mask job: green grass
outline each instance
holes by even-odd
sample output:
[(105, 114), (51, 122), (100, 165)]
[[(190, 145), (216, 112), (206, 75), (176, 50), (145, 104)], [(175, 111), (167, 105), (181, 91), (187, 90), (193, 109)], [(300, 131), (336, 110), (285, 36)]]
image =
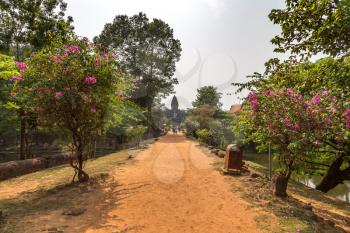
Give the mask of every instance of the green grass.
[[(33, 173), (0, 182), (0, 210), (3, 211), (4, 219), (0, 220), (0, 232), (6, 232), (13, 233), (22, 232), (23, 227), (25, 227), (25, 223), (17, 220), (30, 216), (45, 215), (51, 211), (65, 209), (77, 206), (85, 206), (82, 200), (86, 200), (86, 198), (78, 198), (82, 195), (92, 198), (91, 192), (105, 192), (104, 190), (116, 184), (113, 184), (104, 182), (108, 174), (127, 161), (133, 162), (128, 158), (141, 150), (130, 149), (121, 151), (87, 161), (84, 168), (91, 178), (89, 182), (85, 183), (71, 183), (74, 172), (70, 165), (65, 165), (47, 169)], [(3, 191), (10, 190), (10, 194)]]
[[(312, 212), (304, 209), (303, 207), (305, 203), (301, 203), (299, 200), (292, 198), (296, 194), (305, 197), (309, 202), (316, 203), (321, 207), (316, 211), (319, 213), (326, 213), (331, 206), (337, 211), (350, 214), (349, 204), (330, 197), (316, 190), (314, 190), (302, 184), (292, 180), (289, 183), (288, 188), (288, 192), (292, 196), (285, 199), (278, 198), (273, 195), (272, 188), (273, 186), (266, 177), (261, 177), (248, 182), (249, 177), (241, 177), (247, 184), (238, 190), (242, 193), (242, 197), (254, 206), (259, 206), (278, 217), (280, 225), (279, 229), (271, 229), (268, 231), (277, 233), (288, 232), (297, 232), (298, 227), (302, 233), (326, 232), (329, 233), (337, 233), (344, 232), (340, 229), (327, 226), (315, 220)], [(256, 171), (266, 176), (268, 174), (268, 170), (263, 166), (250, 161), (244, 161), (250, 170)], [(342, 224), (341, 216), (333, 213), (327, 213), (327, 217), (334, 222)], [(224, 160), (219, 158), (213, 163), (214, 167), (219, 168), (223, 167)], [(259, 191), (261, 186), (262, 193), (257, 199), (257, 194)], [(235, 177), (231, 177), (228, 179), (235, 179)], [(265, 220), (262, 219), (262, 225)]]
[[(312, 212), (304, 209), (303, 207), (305, 204), (292, 197), (284, 199), (278, 198), (273, 195), (273, 184), (267, 179), (268, 169), (264, 166), (251, 161), (244, 161), (250, 170), (262, 174), (263, 177), (252, 179), (247, 175), (239, 176), (227, 176), (226, 180), (231, 183), (232, 192), (237, 192), (249, 203), (252, 210), (256, 208), (261, 208), (268, 213), (275, 215), (278, 219), (279, 227), (272, 227), (267, 219), (269, 217), (268, 214), (259, 215), (256, 220), (261, 228), (267, 232), (282, 233), (288, 232), (295, 233), (299, 228), (302, 233), (324, 232), (331, 233), (339, 233), (344, 231), (337, 227), (326, 226), (321, 222), (316, 221)], [(344, 217), (333, 212), (339, 212), (344, 214), (350, 216), (350, 207), (349, 203), (343, 202), (308, 187), (291, 179), (288, 186), (288, 193), (294, 195), (299, 195), (309, 202), (316, 203), (318, 206), (317, 213), (326, 213), (327, 218), (340, 225), (350, 227), (349, 225), (343, 224)], [(224, 164), (224, 159), (216, 157), (213, 163), (214, 170), (220, 171)], [(213, 156), (207, 148), (200, 146), (203, 152), (208, 155)], [(244, 185), (237, 185), (234, 179), (240, 179), (239, 183)], [(335, 211), (329, 211), (331, 207)]]

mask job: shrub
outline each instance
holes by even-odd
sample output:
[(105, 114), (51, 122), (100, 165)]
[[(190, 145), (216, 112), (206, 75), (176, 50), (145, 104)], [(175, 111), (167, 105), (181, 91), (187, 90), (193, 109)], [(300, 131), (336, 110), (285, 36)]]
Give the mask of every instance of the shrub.
[(199, 129), (199, 125), (200, 126), (198, 122), (193, 120), (189, 118), (187, 119), (186, 119), (183, 125), (184, 125), (185, 132), (186, 136), (188, 136), (197, 137), (196, 132), (197, 129)]
[(200, 142), (205, 144), (212, 145), (213, 141), (213, 136), (212, 131), (211, 131), (207, 129), (198, 129), (196, 132), (197, 137)]
[(140, 126), (132, 127), (133, 126), (129, 127), (126, 131), (126, 134), (128, 138), (128, 140), (133, 141), (135, 142), (137, 146), (139, 146), (142, 139), (146, 131), (146, 127), (142, 125), (138, 125)]

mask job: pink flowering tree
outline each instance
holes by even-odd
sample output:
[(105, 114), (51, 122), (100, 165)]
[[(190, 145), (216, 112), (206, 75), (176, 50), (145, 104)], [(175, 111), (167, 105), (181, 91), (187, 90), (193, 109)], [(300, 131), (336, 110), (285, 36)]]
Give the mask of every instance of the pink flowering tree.
[[(350, 84), (348, 80), (350, 69), (350, 57), (345, 55), (342, 59), (324, 58), (313, 63), (309, 62), (300, 63), (292, 59), (282, 63), (276, 59), (271, 59), (266, 65), (267, 70), (264, 75), (256, 73), (252, 76), (252, 80), (244, 84), (236, 84), (240, 90), (247, 89), (254, 90), (258, 93), (262, 93), (268, 89), (275, 90), (292, 87), (294, 91), (303, 95), (307, 102), (308, 108), (314, 115), (318, 122), (325, 122), (328, 124), (321, 124), (312, 131), (303, 132), (308, 134), (310, 143), (305, 144), (305, 148), (302, 153), (304, 162), (300, 167), (300, 171), (304, 173), (315, 173), (324, 177), (316, 187), (319, 191), (327, 192), (341, 183), (346, 180), (350, 180), (350, 119)], [(264, 140), (256, 139), (256, 143), (260, 144)], [(279, 111), (282, 112), (287, 107), (283, 106)], [(251, 109), (257, 104), (262, 104), (253, 102)]]
[(113, 54), (104, 54), (95, 49), (87, 39), (73, 40), (67, 44), (58, 43), (51, 47), (36, 54), (29, 59), (26, 64), (18, 64), (20, 67), (20, 75), (12, 78), (15, 87), (13, 92), (16, 93), (16, 98), (18, 102), (25, 102), (26, 111), (36, 113), (39, 124), (42, 125), (59, 127), (66, 130), (70, 133), (72, 140), (72, 145), (76, 154), (76, 162), (72, 161), (71, 165), (75, 170), (75, 174), (73, 182), (77, 174), (78, 181), (85, 181), (89, 179), (88, 175), (83, 169), (83, 162), (86, 157), (86, 148), (92, 138), (101, 133), (111, 121), (116, 122), (114, 118), (118, 116), (113, 110), (117, 104), (123, 104), (125, 92), (130, 86), (125, 76), (121, 71), (118, 64), (115, 60)]
[(346, 96), (339, 95), (335, 96), (331, 91), (323, 91), (322, 92), (313, 96), (310, 104), (309, 105), (309, 110), (313, 115), (317, 116), (318, 121), (324, 123), (313, 132), (313, 137), (318, 141), (315, 145), (314, 151), (319, 153), (311, 153), (310, 158), (314, 161), (320, 157), (320, 153), (324, 157), (321, 161), (326, 161), (322, 165), (327, 169), (321, 182), (315, 188), (321, 191), (327, 192), (346, 180), (350, 180), (350, 103)]
[[(284, 88), (273, 90), (267, 90), (262, 88), (259, 92), (252, 92), (248, 95), (245, 107), (239, 117), (241, 127), (245, 128), (248, 140), (252, 140), (258, 144), (258, 149), (266, 148), (266, 144), (271, 143), (276, 152), (276, 156), (280, 164), (279, 174), (276, 180), (275, 189), (276, 196), (286, 196), (287, 185), (293, 171), (312, 159), (306, 157), (313, 155), (305, 153), (307, 151), (312, 151), (320, 146), (324, 139), (334, 127), (335, 123), (332, 119), (334, 114), (337, 102), (335, 98), (329, 96), (329, 93), (325, 92), (321, 95), (315, 95), (312, 99), (308, 99), (291, 88)], [(327, 106), (323, 106), (327, 100)]]

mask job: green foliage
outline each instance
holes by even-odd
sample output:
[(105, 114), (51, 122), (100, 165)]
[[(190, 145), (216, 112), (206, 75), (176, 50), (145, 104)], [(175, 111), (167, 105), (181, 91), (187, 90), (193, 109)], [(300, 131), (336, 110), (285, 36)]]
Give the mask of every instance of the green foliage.
[(196, 137), (196, 130), (199, 129), (200, 124), (198, 122), (191, 118), (187, 117), (183, 124), (183, 129), (184, 127), (186, 136)]
[(199, 128), (210, 128), (210, 124), (216, 115), (218, 111), (218, 109), (211, 107), (213, 106), (206, 105), (202, 105), (202, 106), (188, 110), (187, 116), (193, 120), (199, 123)]
[(15, 75), (19, 75), (18, 69), (16, 65), (13, 57), (7, 56), (3, 54), (0, 54), (0, 79), (9, 80)]
[(140, 13), (131, 17), (124, 15), (120, 15), (116, 16), (112, 23), (106, 24), (102, 32), (99, 36), (94, 38), (94, 42), (103, 48), (109, 51), (114, 51), (121, 60), (122, 68), (136, 79), (136, 88), (132, 95), (133, 100), (142, 107), (147, 108), (148, 113), (147, 118), (149, 127), (153, 127), (152, 112), (152, 107), (154, 100), (157, 96), (166, 96), (173, 92), (173, 86), (177, 83), (177, 79), (173, 77), (175, 70), (175, 63), (180, 59), (181, 47), (180, 41), (174, 38), (173, 31), (168, 24), (158, 19), (149, 20), (144, 13)]
[(9, 96), (12, 86), (9, 81), (13, 76), (18, 75), (19, 75), (18, 68), (15, 63), (14, 58), (6, 55), (0, 54), (0, 101), (1, 109), (5, 103), (9, 100)]
[(205, 86), (198, 89), (197, 88), (197, 93), (196, 100), (192, 103), (193, 107), (199, 107), (203, 105), (209, 105), (210, 107), (219, 108), (221, 107), (220, 99), (222, 94), (217, 91), (217, 90), (218, 89), (213, 86)]
[(218, 93), (216, 88), (212, 86), (206, 86), (196, 90), (198, 91), (196, 100), (193, 103), (193, 109), (188, 110), (184, 126), (188, 135), (196, 137), (203, 143), (210, 145), (219, 147), (225, 149), (228, 144), (233, 141), (231, 129), (232, 121), (232, 117), (228, 114), (224, 112), (220, 109), (221, 105), (220, 101), (221, 93)]
[(67, 38), (68, 35), (72, 33), (72, 18), (70, 17), (66, 20), (64, 17), (67, 5), (63, 0), (48, 0), (38, 1), (24, 0), (8, 1), (0, 0), (0, 25), (1, 29), (0, 36), (0, 51), (4, 53), (16, 56), (17, 61), (18, 60), (22, 59), (30, 54), (32, 50), (38, 50), (51, 43), (52, 38), (59, 37), (62, 39)]
[(290, 61), (280, 62), (276, 63), (274, 68), (270, 70), (264, 82), (267, 87), (272, 89), (277, 88), (289, 87), (297, 90), (304, 95), (311, 97), (317, 92), (323, 89), (331, 90), (333, 94), (340, 98), (347, 98), (350, 96), (349, 89), (350, 85), (348, 81), (350, 70), (350, 57), (348, 56), (341, 59), (325, 58), (319, 60), (313, 63), (311, 62), (297, 63)]
[(211, 144), (211, 143), (213, 140), (213, 136), (211, 131), (207, 129), (198, 129), (197, 131), (196, 129), (196, 134), (199, 141), (206, 144)]
[(112, 123), (108, 126), (107, 135), (107, 136), (111, 138), (115, 138), (120, 142), (118, 143), (123, 144), (128, 138), (128, 134), (127, 132), (130, 127), (137, 126), (142, 123), (145, 119), (144, 110), (137, 105), (131, 101), (126, 101), (121, 105), (119, 104), (111, 107), (114, 109), (112, 110), (116, 115), (111, 122)]
[[(11, 109), (15, 109), (15, 105), (9, 101), (11, 97), (10, 93), (12, 89), (12, 85), (9, 80), (15, 75), (19, 75), (18, 69), (13, 59), (15, 58), (0, 54), (0, 136), (5, 144), (8, 144), (9, 141), (14, 141), (15, 139), (14, 135), (16, 132), (17, 120), (18, 120), (16, 112)], [(13, 140), (7, 140), (11, 138)]]
[(128, 140), (133, 141), (139, 146), (140, 143), (146, 131), (146, 127), (142, 125), (137, 125), (139, 126), (131, 126), (126, 130), (126, 134), (128, 138)]
[(272, 39), (272, 43), (278, 47), (274, 51), (281, 52), (291, 51), (294, 54), (298, 55), (303, 54), (310, 56), (318, 53), (322, 53), (333, 56), (339, 56), (350, 52), (350, 0), (326, 0), (322, 1), (316, 0), (286, 0), (286, 9), (275, 9), (270, 12), (269, 17), (275, 24), (279, 24), (282, 30), (281, 34)]

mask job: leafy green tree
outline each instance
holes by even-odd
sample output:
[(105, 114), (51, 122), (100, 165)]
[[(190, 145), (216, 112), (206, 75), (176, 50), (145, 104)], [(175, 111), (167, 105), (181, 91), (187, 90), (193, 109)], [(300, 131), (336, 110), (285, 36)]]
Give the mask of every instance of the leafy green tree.
[(8, 56), (1, 54), (0, 55), (0, 103), (3, 108), (4, 103), (5, 104), (6, 104), (9, 98), (9, 94), (11, 89), (10, 81), (13, 76), (18, 75), (19, 75), (18, 69), (16, 65), (13, 57)]
[(0, 52), (10, 55), (15, 55), (17, 60), (22, 60), (29, 55), (34, 50), (39, 50), (46, 45), (50, 44), (50, 40), (55, 37), (65, 38), (72, 33), (73, 28), (71, 25), (72, 21), (72, 17), (64, 18), (67, 5), (63, 0), (10, 0), (12, 1), (0, 0)]
[(275, 24), (279, 24), (282, 30), (281, 34), (272, 39), (272, 43), (278, 47), (274, 51), (283, 52), (289, 51), (297, 55), (303, 54), (308, 56), (313, 55), (318, 53), (322, 53), (333, 56), (341, 56), (350, 52), (350, 0), (325, 0), (321, 1), (317, 0), (285, 0), (286, 8), (282, 9), (275, 9), (270, 12), (269, 17)]
[(200, 141), (216, 147), (225, 148), (228, 143), (232, 141), (232, 135), (231, 130), (232, 118), (226, 113), (220, 109), (221, 105), (222, 105), (220, 101), (221, 97), (221, 93), (219, 93), (215, 87), (211, 86), (207, 86), (197, 89), (197, 96), (196, 100), (192, 104), (193, 108), (188, 110), (184, 126), (186, 130), (186, 134), (190, 136), (198, 137)]
[(115, 139), (115, 149), (119, 145), (125, 144), (129, 139), (128, 135), (128, 131), (130, 127), (142, 126), (142, 124), (145, 120), (144, 110), (136, 104), (131, 101), (125, 101), (124, 105), (117, 105), (113, 106), (113, 111), (118, 113), (119, 118), (108, 128), (107, 133), (107, 137)]
[(220, 103), (221, 95), (223, 95), (216, 90), (218, 89), (213, 86), (205, 86), (198, 89), (197, 88), (197, 93), (196, 100), (192, 103), (193, 107), (198, 107), (204, 105), (208, 105), (211, 107), (219, 108), (223, 105)]
[(174, 38), (173, 31), (168, 24), (158, 19), (149, 20), (144, 13), (140, 13), (131, 17), (124, 15), (120, 15), (116, 16), (112, 23), (106, 24), (102, 32), (98, 37), (94, 38), (94, 42), (98, 44), (104, 49), (115, 52), (117, 57), (121, 59), (121, 63), (124, 69), (130, 74), (135, 77), (137, 87), (135, 91), (132, 95), (135, 102), (147, 109), (148, 115), (148, 124), (152, 129), (152, 107), (154, 100), (157, 96), (164, 97), (173, 92), (173, 86), (177, 83), (177, 79), (173, 77), (175, 70), (175, 63), (180, 59), (181, 47), (180, 41)]
[(0, 120), (0, 137), (3, 144), (8, 144), (11, 138), (14, 139), (15, 137), (14, 133), (14, 129), (16, 129), (16, 123), (18, 119), (17, 115), (15, 111), (9, 109), (7, 105), (11, 97), (9, 94), (12, 88), (11, 79), (14, 75), (19, 75), (18, 68), (15, 63), (14, 58), (6, 55), (0, 54)]
[[(8, 1), (4, 0), (0, 0), (0, 52), (9, 55), (15, 56), (17, 61), (21, 61), (30, 55), (33, 51), (37, 51), (50, 44), (52, 39), (56, 37), (64, 40), (72, 34), (73, 27), (70, 25), (73, 21), (71, 17), (64, 18), (67, 5), (63, 0), (14, 0)], [(24, 111), (18, 110), (18, 118), (20, 121), (20, 159), (25, 159), (28, 155), (24, 152), (27, 150), (26, 141), (28, 141), (28, 129), (32, 121), (31, 117), (26, 115)], [(10, 94), (9, 92), (3, 92), (6, 96)]]
[(77, 175), (79, 181), (85, 181), (89, 179), (88, 175), (83, 169), (83, 162), (86, 157), (86, 147), (90, 143), (91, 139), (102, 133), (114, 118), (118, 117), (118, 112), (112, 111), (114, 105), (124, 104), (124, 93), (130, 86), (112, 54), (108, 54), (102, 53), (92, 46), (90, 42), (86, 39), (79, 40), (73, 39), (67, 44), (63, 44), (59, 42), (49, 48), (38, 53), (24, 64), (26, 68), (21, 76), (11, 78), (15, 83), (14, 92), (17, 93), (16, 98), (17, 103), (27, 103), (21, 106), (24, 111), (33, 113), (37, 113), (36, 117), (39, 124), (51, 127), (55, 126), (69, 131), (72, 139), (72, 145), (75, 151), (77, 158), (76, 165), (72, 161), (71, 165), (75, 170), (76, 174), (73, 178)]
[(146, 127), (142, 125), (139, 125), (135, 126), (131, 126), (126, 130), (127, 136), (130, 141), (134, 141), (138, 147), (140, 146), (140, 142), (141, 142), (144, 135), (146, 131)]

